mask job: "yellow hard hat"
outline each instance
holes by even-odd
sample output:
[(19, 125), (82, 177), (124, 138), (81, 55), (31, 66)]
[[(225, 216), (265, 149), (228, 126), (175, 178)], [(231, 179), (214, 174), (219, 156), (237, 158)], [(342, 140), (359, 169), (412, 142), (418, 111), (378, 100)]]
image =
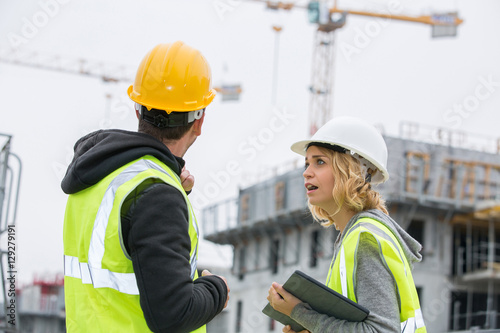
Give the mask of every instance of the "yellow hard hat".
[(185, 112), (203, 109), (211, 103), (217, 93), (211, 83), (211, 69), (205, 57), (197, 50), (177, 40), (177, 42), (169, 44), (159, 44), (146, 54), (138, 68), (134, 84), (128, 88), (128, 95), (135, 102), (144, 106), (149, 110), (154, 109), (164, 110), (169, 114), (173, 112)]

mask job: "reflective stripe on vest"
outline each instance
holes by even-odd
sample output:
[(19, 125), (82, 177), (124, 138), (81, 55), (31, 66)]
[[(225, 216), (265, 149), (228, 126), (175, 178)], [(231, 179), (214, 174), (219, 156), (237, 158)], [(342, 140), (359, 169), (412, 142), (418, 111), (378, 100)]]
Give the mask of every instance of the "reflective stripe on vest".
[[(403, 253), (400, 245), (389, 230), (378, 221), (368, 218), (362, 218), (349, 229), (344, 237), (340, 246), (339, 254), (332, 260), (326, 284), (331, 288), (339, 292), (356, 302), (355, 289), (356, 291), (356, 263), (359, 235), (357, 239), (354, 239), (354, 232), (362, 228), (367, 229), (360, 232), (370, 232), (374, 237), (378, 244), (382, 261), (396, 282), (396, 291), (399, 298), (401, 322), (401, 332), (407, 333), (412, 332), (426, 332), (425, 325), (418, 300), (418, 296), (414, 287), (413, 280), (410, 267)], [(385, 245), (390, 247), (396, 256), (398, 262), (403, 265), (401, 273), (393, 272), (391, 268), (394, 264), (394, 256), (391, 260), (391, 264), (388, 263), (384, 249)], [(350, 243), (347, 249), (350, 250), (348, 257), (349, 262), (346, 262), (346, 252), (344, 248), (345, 243)], [(405, 318), (404, 313), (412, 312), (413, 316)], [(384, 227), (388, 231), (383, 231)], [(409, 297), (402, 297), (401, 293), (405, 296)], [(350, 276), (349, 280), (346, 276)]]
[(340, 274), (341, 286), (342, 294), (343, 296), (348, 297), (347, 288), (347, 271), (345, 261), (345, 257), (344, 248), (345, 247), (341, 246), (340, 255), (340, 266), (339, 264)]
[(80, 263), (77, 257), (75, 257), (64, 255), (65, 263), (65, 276), (68, 276), (81, 279), (83, 284), (93, 284), (93, 288), (110, 288), (118, 290), (120, 292), (133, 295), (139, 295), (136, 279), (134, 273), (122, 273), (112, 272), (106, 269), (98, 268), (93, 268), (92, 271), (87, 263)]
[[(106, 190), (95, 219), (88, 254), (88, 263), (81, 263), (77, 257), (65, 255), (65, 276), (81, 279), (83, 284), (92, 284), (94, 288), (110, 288), (115, 289), (123, 293), (134, 295), (139, 295), (135, 273), (119, 273), (110, 271), (102, 268), (102, 262), (105, 250), (104, 241), (110, 214), (112, 210), (116, 192), (119, 187), (132, 179), (140, 173), (149, 169), (154, 169), (163, 173), (173, 179), (164, 169), (151, 160), (141, 159), (128, 167), (113, 179)], [(191, 279), (195, 278), (197, 263), (197, 245), (190, 258), (191, 272)], [(188, 209), (196, 235), (200, 235), (192, 208), (188, 204)]]
[(417, 309), (416, 311), (415, 309), (415, 317), (412, 317), (407, 320), (406, 321), (401, 323), (401, 332), (404, 333), (412, 333), (417, 332), (419, 328), (420, 329), (425, 327), (425, 325), (422, 314), (421, 309)]

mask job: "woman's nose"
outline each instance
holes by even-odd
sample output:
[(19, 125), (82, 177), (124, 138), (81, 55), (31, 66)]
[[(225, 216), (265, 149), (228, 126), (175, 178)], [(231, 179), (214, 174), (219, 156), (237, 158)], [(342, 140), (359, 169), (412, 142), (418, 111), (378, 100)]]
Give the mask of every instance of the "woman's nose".
[(310, 166), (306, 167), (303, 173), (303, 177), (306, 179), (311, 177), (311, 172), (309, 167)]

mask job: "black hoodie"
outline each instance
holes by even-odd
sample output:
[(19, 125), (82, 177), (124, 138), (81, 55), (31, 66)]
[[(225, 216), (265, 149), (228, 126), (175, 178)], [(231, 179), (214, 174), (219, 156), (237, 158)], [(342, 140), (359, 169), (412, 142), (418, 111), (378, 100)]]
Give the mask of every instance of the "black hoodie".
[[(140, 294), (140, 302), (148, 327), (155, 332), (189, 332), (207, 323), (223, 310), (228, 291), (224, 281), (216, 276), (199, 277), (194, 283), (190, 277), (191, 268), (190, 263), (189, 213), (183, 195), (175, 188), (164, 183), (152, 183), (145, 184), (129, 195), (122, 207), (122, 233), (126, 249), (132, 261)], [(157, 158), (179, 175), (184, 165), (184, 160), (173, 155), (165, 145), (148, 134), (118, 130), (101, 130), (89, 134), (77, 141), (74, 148), (74, 157), (61, 184), (63, 191), (67, 194), (77, 193), (96, 184), (110, 173), (122, 166), (145, 155), (153, 156)]]

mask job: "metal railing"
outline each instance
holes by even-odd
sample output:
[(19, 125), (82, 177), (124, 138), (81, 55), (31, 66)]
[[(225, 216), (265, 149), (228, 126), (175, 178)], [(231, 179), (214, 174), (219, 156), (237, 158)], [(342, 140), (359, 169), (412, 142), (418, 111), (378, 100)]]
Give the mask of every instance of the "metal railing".
[[(489, 268), (493, 269), (493, 265), (498, 264), (500, 268), (500, 255), (495, 254), (500, 252), (500, 244), (496, 243), (492, 245), (484, 241), (471, 245), (469, 250), (462, 246), (456, 252), (456, 276), (460, 276), (480, 270), (489, 269)], [(489, 252), (493, 250), (492, 254)]]

